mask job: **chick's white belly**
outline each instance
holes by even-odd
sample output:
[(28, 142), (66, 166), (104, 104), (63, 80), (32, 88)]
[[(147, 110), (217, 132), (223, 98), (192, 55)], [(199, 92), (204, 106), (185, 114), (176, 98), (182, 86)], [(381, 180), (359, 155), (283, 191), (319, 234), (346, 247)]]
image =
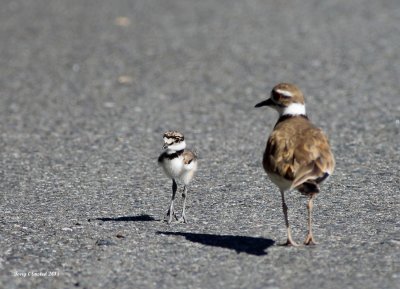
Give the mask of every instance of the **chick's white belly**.
[(179, 178), (183, 171), (183, 159), (180, 157), (170, 160), (166, 160), (163, 162), (163, 166), (165, 173), (171, 178), (175, 178), (173, 179)]

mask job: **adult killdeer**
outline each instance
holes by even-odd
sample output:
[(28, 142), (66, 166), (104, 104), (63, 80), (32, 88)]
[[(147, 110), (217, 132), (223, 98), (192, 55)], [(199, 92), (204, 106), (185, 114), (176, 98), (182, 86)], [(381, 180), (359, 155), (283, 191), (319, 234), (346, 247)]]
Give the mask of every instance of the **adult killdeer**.
[(287, 240), (286, 245), (298, 246), (292, 239), (288, 218), (288, 210), (284, 196), (285, 191), (296, 189), (303, 194), (309, 197), (307, 206), (308, 212), (308, 234), (304, 242), (305, 245), (316, 244), (312, 232), (312, 218), (313, 198), (320, 190), (319, 185), (324, 181), (333, 173), (335, 162), (328, 140), (322, 130), (318, 128), (311, 123), (306, 115), (304, 97), (301, 91), (294, 84), (282, 83), (275, 86), (272, 90), (270, 98), (257, 104), (255, 107), (270, 106), (279, 112), (279, 118), (267, 142), (263, 158), (263, 165), (264, 169), (273, 183), (278, 186), (281, 193), (282, 204), (287, 231)]
[[(164, 151), (158, 158), (158, 162), (163, 168), (167, 176), (172, 179), (172, 196), (170, 205), (166, 215), (168, 223), (171, 223), (173, 215), (179, 223), (180, 222), (186, 223), (185, 209), (187, 192), (187, 187), (192, 179), (197, 168), (197, 157), (194, 152), (185, 149), (186, 145), (184, 137), (182, 133), (175, 131), (169, 131), (163, 134), (164, 143), (163, 147)], [(178, 219), (174, 210), (174, 204), (177, 188), (177, 181), (184, 184), (182, 195), (183, 201), (182, 213), (180, 218)]]

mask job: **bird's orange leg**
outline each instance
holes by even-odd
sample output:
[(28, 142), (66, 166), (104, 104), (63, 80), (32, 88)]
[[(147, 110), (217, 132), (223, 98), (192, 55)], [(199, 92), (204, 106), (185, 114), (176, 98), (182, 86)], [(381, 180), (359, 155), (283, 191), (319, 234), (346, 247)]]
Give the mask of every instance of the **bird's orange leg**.
[(282, 205), (283, 210), (285, 219), (285, 222), (287, 230), (287, 240), (285, 244), (282, 245), (289, 246), (298, 246), (298, 244), (297, 243), (293, 241), (289, 224), (288, 215), (288, 208), (285, 202), (284, 193), (284, 191), (281, 191)]
[(308, 214), (308, 234), (304, 242), (305, 245), (313, 245), (318, 244), (315, 240), (312, 231), (312, 215), (313, 203), (313, 199), (315, 194), (311, 194), (307, 204)]

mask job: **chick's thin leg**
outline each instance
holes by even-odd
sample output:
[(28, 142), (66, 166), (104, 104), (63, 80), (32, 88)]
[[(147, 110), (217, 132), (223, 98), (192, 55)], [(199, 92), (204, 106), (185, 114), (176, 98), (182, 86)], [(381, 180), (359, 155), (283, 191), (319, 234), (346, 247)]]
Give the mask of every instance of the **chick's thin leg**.
[(183, 202), (182, 213), (181, 218), (179, 218), (178, 222), (186, 223), (185, 208), (186, 204), (187, 192), (187, 188), (185, 184), (182, 194)]
[(174, 216), (177, 220), (176, 214), (174, 210), (174, 202), (176, 194), (177, 189), (177, 185), (175, 180), (173, 178), (172, 189), (172, 196), (170, 206), (167, 212), (166, 217), (168, 217), (168, 221), (166, 221), (170, 224), (172, 221), (172, 217)]

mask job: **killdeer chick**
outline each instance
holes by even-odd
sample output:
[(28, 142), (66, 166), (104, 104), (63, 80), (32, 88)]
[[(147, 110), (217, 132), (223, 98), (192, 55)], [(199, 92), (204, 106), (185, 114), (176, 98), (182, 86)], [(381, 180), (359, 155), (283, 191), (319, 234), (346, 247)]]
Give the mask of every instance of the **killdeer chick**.
[[(189, 150), (186, 150), (186, 145), (184, 137), (182, 133), (175, 131), (168, 131), (163, 135), (164, 143), (163, 147), (164, 151), (158, 158), (158, 163), (162, 166), (167, 176), (172, 179), (172, 196), (170, 205), (166, 215), (168, 223), (171, 223), (173, 215), (179, 223), (180, 222), (186, 223), (185, 209), (187, 193), (187, 187), (192, 179), (197, 168), (197, 157), (195, 153)], [(182, 194), (183, 204), (181, 217), (178, 219), (174, 210), (174, 204), (177, 188), (177, 181), (182, 182), (184, 186)]]
[(285, 200), (284, 193), (292, 189), (296, 189), (301, 193), (309, 197), (307, 205), (308, 213), (308, 234), (304, 242), (307, 245), (316, 244), (312, 231), (312, 218), (313, 198), (320, 190), (320, 185), (333, 173), (335, 162), (328, 140), (322, 130), (313, 125), (307, 117), (305, 109), (304, 97), (301, 91), (294, 84), (282, 83), (275, 86), (272, 90), (270, 98), (257, 104), (255, 107), (268, 106), (276, 110), (279, 114), (279, 118), (267, 142), (263, 158), (263, 165), (264, 169), (271, 180), (280, 189), (283, 210), (287, 231), (287, 240), (286, 245), (298, 246), (292, 239), (288, 218), (288, 210)]

